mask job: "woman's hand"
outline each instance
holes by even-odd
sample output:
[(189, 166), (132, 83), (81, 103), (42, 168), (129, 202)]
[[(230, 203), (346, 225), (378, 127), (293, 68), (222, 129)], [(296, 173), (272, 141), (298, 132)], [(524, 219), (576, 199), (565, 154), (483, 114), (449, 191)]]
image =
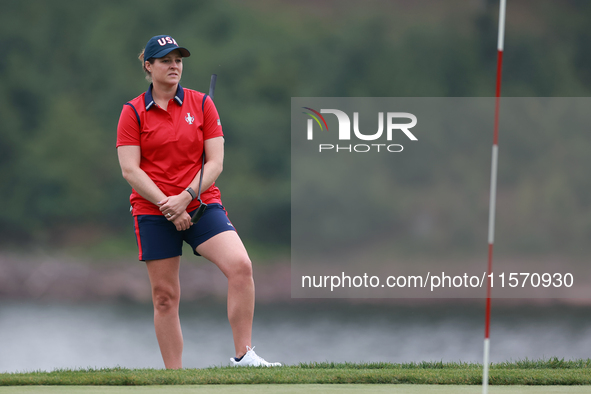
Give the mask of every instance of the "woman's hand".
[[(184, 191), (181, 194), (173, 196), (167, 197), (157, 203), (160, 210), (169, 221), (174, 221), (187, 213), (186, 209), (192, 200), (191, 196), (188, 192)], [(190, 215), (189, 220), (190, 222)]]
[(177, 231), (181, 231), (189, 229), (193, 224), (191, 221), (191, 217), (186, 211), (174, 219), (172, 219), (173, 224), (176, 226)]

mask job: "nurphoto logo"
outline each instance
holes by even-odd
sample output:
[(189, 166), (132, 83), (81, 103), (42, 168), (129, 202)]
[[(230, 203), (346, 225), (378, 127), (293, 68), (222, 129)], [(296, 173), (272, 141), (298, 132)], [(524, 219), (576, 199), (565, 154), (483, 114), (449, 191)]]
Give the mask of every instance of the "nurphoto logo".
[[(338, 123), (338, 141), (350, 141), (352, 138), (350, 117), (343, 111), (336, 109), (320, 109), (320, 112), (308, 107), (301, 107), (311, 112), (302, 112), (312, 118), (307, 120), (307, 140), (314, 140), (314, 120), (322, 132), (326, 129), (328, 132), (328, 126), (323, 114), (332, 114), (336, 116)], [(394, 132), (401, 131), (408, 138), (412, 141), (418, 141), (416, 137), (409, 129), (413, 128), (417, 123), (417, 117), (411, 113), (403, 112), (387, 112), (385, 116), (386, 120), (386, 141), (392, 141)], [(383, 143), (338, 145), (340, 144), (319, 144), (319, 152), (327, 151), (340, 152), (340, 151), (362, 153), (372, 151), (402, 152), (403, 146), (399, 144), (389, 144)], [(356, 139), (364, 141), (375, 141), (381, 138), (384, 133), (384, 112), (378, 112), (378, 130), (372, 134), (364, 134), (359, 129), (359, 112), (353, 112), (353, 133)], [(401, 119), (407, 119), (406, 123), (399, 123)]]

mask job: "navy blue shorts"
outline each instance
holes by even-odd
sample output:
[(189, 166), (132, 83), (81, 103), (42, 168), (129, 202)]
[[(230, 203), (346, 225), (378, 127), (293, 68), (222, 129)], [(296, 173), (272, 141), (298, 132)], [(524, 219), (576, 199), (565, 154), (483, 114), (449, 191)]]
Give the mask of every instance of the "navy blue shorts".
[[(182, 255), (182, 249), (183, 241), (188, 243), (191, 247), (195, 255), (199, 255), (196, 251), (197, 246), (218, 234), (225, 231), (236, 231), (228, 218), (224, 207), (216, 202), (208, 205), (203, 215), (198, 222), (186, 230), (178, 231), (173, 223), (169, 221), (162, 215), (138, 215), (134, 217), (136, 238), (139, 251), (139, 261), (163, 259)], [(195, 211), (188, 212), (192, 216)]]

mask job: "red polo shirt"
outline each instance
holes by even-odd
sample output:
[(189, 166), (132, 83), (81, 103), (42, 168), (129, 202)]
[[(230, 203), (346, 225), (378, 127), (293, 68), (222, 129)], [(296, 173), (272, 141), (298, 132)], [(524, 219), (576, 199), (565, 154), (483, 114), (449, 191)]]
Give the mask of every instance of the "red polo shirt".
[[(201, 168), (204, 141), (208, 139), (223, 136), (219, 115), (211, 99), (207, 97), (202, 113), (202, 103), (204, 94), (190, 89), (185, 89), (178, 85), (175, 97), (171, 99), (166, 110), (158, 106), (152, 98), (152, 84), (147, 91), (129, 102), (134, 106), (124, 105), (120, 117), (117, 130), (117, 147), (124, 145), (140, 146), (141, 150), (140, 168), (152, 179), (162, 192), (168, 196), (180, 194), (189, 185)], [(130, 199), (134, 215), (162, 215), (158, 207), (141, 196), (133, 189)], [(221, 203), (219, 188), (214, 185), (201, 193), (201, 198), (204, 203)], [(196, 198), (187, 206), (187, 211), (192, 211), (200, 205)]]

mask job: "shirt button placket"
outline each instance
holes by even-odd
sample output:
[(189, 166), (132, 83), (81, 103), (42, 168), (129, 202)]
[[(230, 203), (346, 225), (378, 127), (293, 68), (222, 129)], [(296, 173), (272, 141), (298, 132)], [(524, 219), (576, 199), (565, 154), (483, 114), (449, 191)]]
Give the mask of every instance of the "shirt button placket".
[(169, 131), (170, 137), (172, 141), (176, 141), (177, 140), (176, 129), (174, 126), (173, 111), (174, 113), (174, 105), (173, 101), (175, 100), (170, 100), (168, 106), (167, 110), (168, 122), (170, 130)]

